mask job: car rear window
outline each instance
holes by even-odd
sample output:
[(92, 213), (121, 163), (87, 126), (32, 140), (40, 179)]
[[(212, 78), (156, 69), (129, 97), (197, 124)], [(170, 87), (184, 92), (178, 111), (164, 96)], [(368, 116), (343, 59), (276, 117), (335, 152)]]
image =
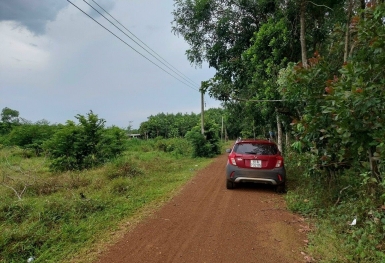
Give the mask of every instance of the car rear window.
[(240, 143), (236, 145), (235, 144), (234, 150), (236, 153), (243, 154), (248, 154), (267, 155), (276, 155), (278, 152), (276, 145), (270, 144), (247, 143), (246, 143)]

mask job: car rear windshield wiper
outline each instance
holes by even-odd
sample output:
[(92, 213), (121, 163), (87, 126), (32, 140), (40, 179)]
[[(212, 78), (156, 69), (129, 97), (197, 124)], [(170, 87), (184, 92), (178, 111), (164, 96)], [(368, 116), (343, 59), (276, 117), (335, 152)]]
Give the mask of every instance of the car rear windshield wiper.
[(247, 154), (257, 154), (257, 152), (244, 152)]

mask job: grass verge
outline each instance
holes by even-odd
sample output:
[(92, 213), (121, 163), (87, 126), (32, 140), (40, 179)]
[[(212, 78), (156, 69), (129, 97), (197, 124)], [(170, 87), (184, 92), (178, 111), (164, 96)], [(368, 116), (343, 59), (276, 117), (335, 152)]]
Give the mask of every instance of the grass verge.
[(0, 170), (2, 175), (0, 213), (0, 262), (25, 262), (32, 257), (38, 262), (91, 262), (104, 247), (105, 243), (114, 242), (119, 236), (176, 194), (187, 181), (195, 175), (196, 171), (210, 164), (213, 159), (193, 158), (183, 155), (183, 151), (158, 151), (154, 142), (132, 141), (128, 151), (121, 157), (99, 168), (80, 172), (51, 173), (43, 157), (36, 158), (24, 155), (22, 150), (16, 148), (0, 150)]
[[(287, 205), (290, 210), (305, 216), (313, 227), (309, 234), (307, 252), (314, 259), (310, 262), (331, 263), (354, 263), (385, 262), (385, 183), (375, 183), (372, 177), (360, 167), (354, 167), (348, 170), (337, 172), (335, 177), (331, 177), (321, 171), (312, 172), (312, 157), (304, 154), (289, 153), (286, 159), (288, 182), (288, 191), (286, 197)], [(357, 224), (351, 224), (355, 218)]]

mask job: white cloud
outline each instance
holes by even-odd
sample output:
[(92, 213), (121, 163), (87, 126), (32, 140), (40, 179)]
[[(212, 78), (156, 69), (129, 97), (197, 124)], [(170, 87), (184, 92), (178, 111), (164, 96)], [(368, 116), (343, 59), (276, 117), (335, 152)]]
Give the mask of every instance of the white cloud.
[(50, 55), (50, 54), (40, 46), (46, 42), (46, 38), (34, 36), (32, 33), (25, 28), (17, 26), (15, 22), (7, 21), (0, 23), (0, 31), (2, 32), (2, 36), (0, 39), (0, 49), (2, 54), (1, 56), (0, 71), (14, 71), (31, 69), (39, 71), (43, 70), (47, 67)]
[[(200, 112), (200, 94), (159, 69), (72, 6), (68, 5), (60, 10), (51, 21), (45, 22), (45, 35), (35, 35), (23, 27), (15, 27), (15, 22), (0, 22), (0, 30), (5, 37), (0, 38), (1, 57), (0, 74), (0, 108), (8, 107), (18, 110), (22, 117), (34, 121), (44, 118), (54, 123), (62, 123), (78, 114), (85, 114), (90, 110), (107, 120), (107, 125), (127, 126), (131, 120), (135, 129), (150, 116), (162, 112), (173, 113)], [(210, 69), (194, 69), (186, 59), (185, 51), (188, 47), (184, 41), (171, 33), (171, 28), (173, 1), (143, 0), (132, 0), (128, 1), (116, 1), (109, 12), (133, 33), (181, 72), (193, 80), (199, 88), (200, 81), (210, 79), (215, 72)], [(99, 16), (96, 19), (144, 55), (156, 63), (161, 64), (144, 51), (123, 34), (117, 30)], [(218, 107), (220, 102), (208, 99), (207, 107)], [(85, 10), (90, 10), (81, 0), (73, 1)], [(101, 6), (103, 2), (97, 1)]]

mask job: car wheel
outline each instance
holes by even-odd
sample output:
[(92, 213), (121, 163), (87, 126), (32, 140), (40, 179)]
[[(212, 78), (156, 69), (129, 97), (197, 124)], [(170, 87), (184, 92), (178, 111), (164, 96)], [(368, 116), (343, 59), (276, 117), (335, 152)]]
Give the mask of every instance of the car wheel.
[(234, 189), (235, 187), (235, 183), (231, 181), (227, 180), (226, 181), (226, 188), (229, 189)]
[(285, 193), (286, 191), (286, 187), (285, 183), (283, 183), (277, 186), (276, 187), (276, 192), (279, 193)]

